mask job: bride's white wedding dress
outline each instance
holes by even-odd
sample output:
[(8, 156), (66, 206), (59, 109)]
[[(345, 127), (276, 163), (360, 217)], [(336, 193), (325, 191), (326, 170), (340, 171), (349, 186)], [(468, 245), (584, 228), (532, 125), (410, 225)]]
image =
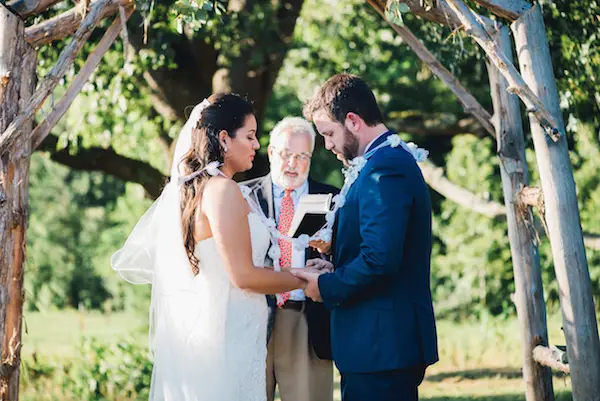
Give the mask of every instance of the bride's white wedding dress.
[[(194, 108), (177, 141), (171, 172), (171, 179), (157, 200), (138, 222), (125, 243), (111, 258), (112, 267), (126, 280), (135, 284), (153, 284), (150, 311), (150, 348), (153, 353), (153, 369), (149, 401), (266, 401), (266, 374), (268, 306), (264, 295), (241, 290), (232, 284), (225, 269), (222, 257), (212, 237), (196, 244), (194, 253), (199, 261), (199, 275), (193, 276), (190, 262), (185, 249), (181, 227), (181, 204), (179, 162), (191, 146), (192, 129), (200, 118), (205, 101)], [(271, 236), (262, 216), (250, 212), (248, 219), (251, 237), (252, 258), (255, 266), (263, 266), (271, 243)], [(261, 213), (260, 207), (248, 198), (249, 194), (241, 187), (243, 195), (256, 213)]]
[[(268, 306), (264, 295), (241, 290), (232, 284), (225, 269), (221, 255), (212, 237), (196, 243), (195, 254), (200, 263), (200, 271), (195, 280), (198, 301), (203, 303), (199, 316), (190, 329), (185, 348), (190, 352), (185, 356), (186, 362), (169, 360), (169, 364), (184, 363), (193, 370), (186, 380), (179, 375), (175, 381), (167, 379), (174, 377), (163, 370), (169, 368), (155, 365), (153, 378), (151, 400), (156, 401), (238, 401), (266, 401), (266, 375)], [(255, 266), (263, 266), (270, 244), (269, 231), (256, 214), (250, 212), (248, 219), (250, 229), (252, 249), (252, 258)], [(169, 358), (159, 358), (165, 362)]]

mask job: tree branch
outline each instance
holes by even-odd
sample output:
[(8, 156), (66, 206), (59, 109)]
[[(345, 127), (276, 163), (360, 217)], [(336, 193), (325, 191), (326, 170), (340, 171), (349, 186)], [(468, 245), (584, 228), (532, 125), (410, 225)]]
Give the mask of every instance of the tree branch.
[(488, 9), (496, 15), (514, 22), (516, 20), (531, 7), (531, 3), (525, 0), (473, 0), (478, 4)]
[(152, 103), (154, 109), (167, 120), (177, 120), (178, 118), (177, 111), (170, 106), (164, 99), (164, 93), (152, 75), (147, 71), (143, 71), (143, 77), (145, 81), (150, 89), (148, 95)]
[(396, 25), (387, 20), (384, 10), (376, 0), (368, 0), (370, 5), (377, 11), (404, 40), (413, 51), (429, 68), (434, 74), (440, 78), (457, 97), (462, 104), (464, 109), (476, 118), (484, 129), (495, 138), (495, 131), (491, 121), (491, 116), (467, 89), (461, 84), (459, 80), (450, 73), (435, 57), (417, 37), (406, 27)]
[(454, 184), (443, 175), (443, 169), (430, 162), (419, 163), (426, 182), (430, 187), (443, 196), (462, 206), (477, 212), (491, 218), (505, 218), (505, 207), (499, 203), (482, 199), (469, 191)]
[[(446, 0), (437, 0), (437, 5), (428, 11), (422, 6), (422, 0), (402, 0), (402, 3), (406, 4), (410, 9), (411, 13), (423, 19), (443, 25), (453, 29), (462, 28), (462, 22), (458, 19), (456, 15), (449, 7)], [(495, 22), (484, 16), (477, 16), (480, 18), (483, 25), (488, 32), (493, 32), (495, 29)], [(387, 0), (373, 0), (381, 9), (385, 10)]]
[[(184, 34), (161, 31), (161, 40), (168, 43), (173, 56), (172, 60), (177, 67), (164, 66), (150, 69), (142, 75), (148, 86), (152, 91), (151, 99), (155, 110), (169, 120), (173, 120), (173, 114), (176, 120), (184, 122), (187, 118), (186, 112), (213, 92), (212, 83), (212, 77), (217, 68), (218, 53), (213, 43), (207, 42), (205, 35), (196, 35), (191, 38)], [(134, 49), (139, 52), (151, 46), (144, 39), (143, 21), (137, 12), (133, 17), (130, 26), (130, 42)]]
[(488, 133), (475, 118), (464, 116), (460, 118), (451, 113), (426, 113), (415, 110), (404, 110), (406, 111), (392, 112), (388, 113), (386, 117), (386, 122), (398, 132), (403, 132), (416, 135), (427, 136), (453, 136), (461, 134), (469, 133), (481, 136), (487, 135)]
[(76, 154), (69, 153), (68, 149), (63, 149), (57, 150), (58, 137), (50, 134), (41, 144), (39, 150), (48, 151), (52, 159), (57, 162), (75, 169), (89, 171), (100, 171), (112, 175), (125, 181), (138, 183), (144, 187), (148, 197), (155, 199), (159, 196), (163, 186), (166, 181), (166, 177), (157, 169), (147, 163), (120, 155), (111, 148), (106, 149), (97, 147), (89, 148), (79, 148)]
[(498, 69), (510, 84), (509, 91), (520, 97), (526, 106), (529, 113), (533, 114), (553, 141), (557, 142), (564, 133), (560, 132), (560, 127), (556, 122), (542, 102), (529, 87), (525, 82), (521, 75), (515, 67), (494, 42), (471, 10), (460, 0), (447, 0), (448, 4), (462, 22), (467, 34), (474, 38), (488, 56), (490, 60)]
[[(442, 168), (436, 166), (428, 161), (419, 164), (425, 180), (430, 187), (444, 197), (456, 203), (461, 206), (493, 219), (506, 219), (506, 213), (504, 205), (497, 202), (484, 200), (471, 192), (453, 183), (444, 176)], [(584, 239), (586, 247), (595, 250), (600, 250), (600, 234), (584, 233)], [(532, 204), (534, 199), (538, 202), (542, 191), (535, 187), (527, 187), (525, 191), (529, 200)], [(523, 199), (520, 195), (518, 201)], [(534, 207), (541, 204), (535, 203)]]
[(42, 12), (53, 5), (64, 0), (14, 0), (7, 3), (8, 8), (20, 16), (21, 18), (26, 19), (31, 16), (38, 14)]
[[(20, 113), (11, 123), (0, 137), (0, 152), (5, 151), (15, 139), (19, 132), (19, 128), (27, 121), (31, 119), (43, 104), (46, 99), (53, 91), (72, 64), (77, 54), (86, 42), (89, 37), (96, 26), (103, 17), (103, 12), (108, 6), (112, 4), (113, 0), (98, 0), (93, 5), (91, 9), (70, 42), (60, 55), (56, 64), (51, 70), (40, 82), (36, 91)], [(29, 135), (32, 133), (25, 133)]]
[(584, 233), (584, 243), (587, 248), (595, 250), (600, 250), (600, 234)]
[[(86, 3), (82, 1), (76, 6), (71, 9), (52, 18), (35, 25), (29, 27), (25, 29), (25, 40), (34, 47), (39, 47), (57, 40), (61, 40), (76, 32), (82, 21), (85, 14), (82, 10)], [(133, 5), (132, 0), (111, 0), (101, 11), (100, 19), (115, 14), (118, 10), (120, 5), (128, 7)], [(91, 7), (93, 7), (101, 0), (92, 0)]]
[(549, 367), (558, 370), (570, 375), (570, 369), (569, 365), (562, 362), (558, 360), (553, 350), (547, 347), (539, 345), (534, 348), (533, 353), (533, 358), (538, 364)]
[[(33, 149), (37, 148), (51, 131), (66, 112), (85, 84), (91, 75), (96, 69), (105, 54), (110, 48), (119, 35), (122, 29), (121, 20), (119, 15), (106, 32), (94, 50), (87, 59), (84, 65), (77, 75), (73, 80), (65, 93), (58, 103), (49, 114), (34, 130), (32, 134), (33, 140)], [(133, 12), (133, 8), (129, 8), (125, 17), (128, 19)]]

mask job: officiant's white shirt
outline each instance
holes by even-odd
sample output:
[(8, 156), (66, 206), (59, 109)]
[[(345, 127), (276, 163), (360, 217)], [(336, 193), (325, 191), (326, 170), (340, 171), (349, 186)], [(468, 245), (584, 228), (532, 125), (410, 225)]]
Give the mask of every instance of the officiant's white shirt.
[[(284, 194), (285, 188), (279, 186), (273, 183), (273, 192), (276, 220), (278, 224), (281, 208), (281, 204)], [(299, 250), (292, 248), (292, 268), (301, 268), (305, 267), (305, 250)], [(303, 196), (309, 193), (308, 181), (305, 181), (303, 185), (292, 191), (291, 196), (294, 203), (294, 210), (297, 210), (299, 199)], [(306, 298), (303, 290), (299, 289), (291, 292), (290, 299), (297, 301), (304, 301)]]

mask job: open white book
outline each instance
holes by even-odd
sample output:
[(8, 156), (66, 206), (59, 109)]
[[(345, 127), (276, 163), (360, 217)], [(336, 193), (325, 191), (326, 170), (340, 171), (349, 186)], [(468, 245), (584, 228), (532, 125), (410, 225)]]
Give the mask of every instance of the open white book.
[(309, 194), (301, 197), (298, 202), (290, 228), (287, 235), (291, 237), (297, 238), (300, 234), (305, 233), (309, 235), (312, 235), (324, 225), (326, 221), (325, 216), (330, 210), (332, 198), (333, 194)]

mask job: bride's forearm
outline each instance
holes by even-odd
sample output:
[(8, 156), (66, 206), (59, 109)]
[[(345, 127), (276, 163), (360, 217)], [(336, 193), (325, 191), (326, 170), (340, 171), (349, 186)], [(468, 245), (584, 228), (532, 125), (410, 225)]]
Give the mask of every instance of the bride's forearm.
[[(292, 268), (290, 267), (280, 267), (280, 271), (285, 272), (285, 271), (290, 272), (292, 271)], [(274, 266), (264, 266), (264, 268), (269, 270), (274, 271)]]
[(272, 266), (270, 269), (255, 267), (234, 283), (239, 288), (263, 294), (274, 294), (293, 290), (303, 288), (305, 282), (293, 275), (288, 271), (276, 272), (272, 270)]

